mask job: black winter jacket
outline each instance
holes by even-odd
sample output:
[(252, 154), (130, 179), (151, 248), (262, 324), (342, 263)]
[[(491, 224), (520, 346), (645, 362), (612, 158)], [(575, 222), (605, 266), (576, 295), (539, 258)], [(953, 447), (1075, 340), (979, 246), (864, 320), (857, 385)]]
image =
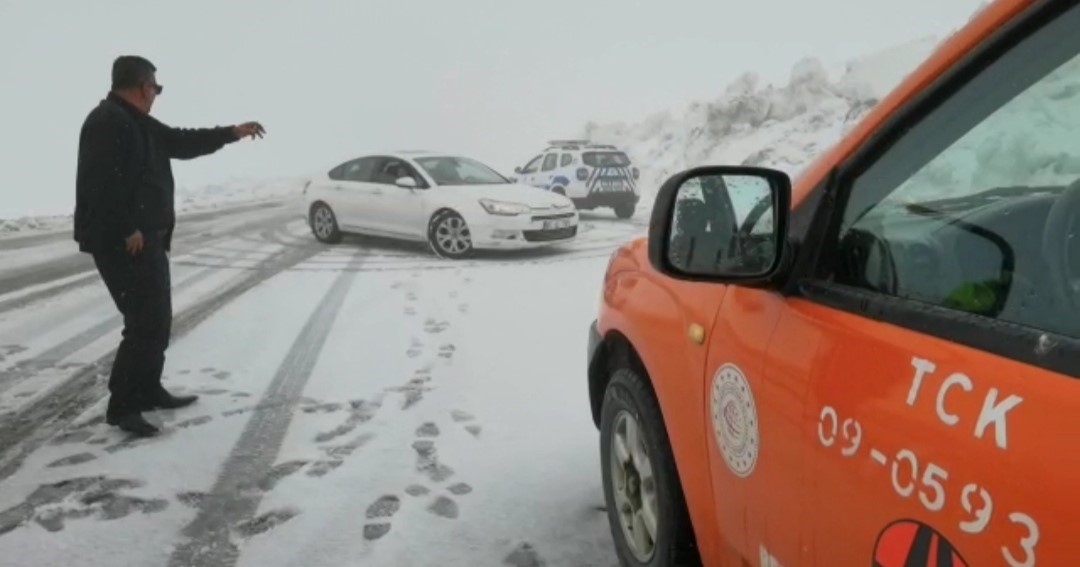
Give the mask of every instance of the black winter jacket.
[(175, 226), (174, 183), (170, 159), (190, 159), (213, 153), (229, 143), (237, 140), (230, 127), (195, 129), (172, 128), (136, 108), (115, 94), (111, 92), (85, 119), (80, 135), (78, 157), (74, 222), (74, 238), (82, 252), (89, 252), (123, 245), (124, 239), (136, 231), (163, 231), (166, 251), (170, 249), (172, 233)]

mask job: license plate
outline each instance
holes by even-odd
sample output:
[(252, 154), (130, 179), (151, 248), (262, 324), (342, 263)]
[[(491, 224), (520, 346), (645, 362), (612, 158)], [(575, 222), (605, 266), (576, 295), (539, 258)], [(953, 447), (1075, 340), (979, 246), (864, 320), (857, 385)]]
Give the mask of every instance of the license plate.
[(552, 220), (543, 220), (543, 229), (546, 230), (560, 229), (570, 227), (572, 223), (571, 219), (556, 219)]
[(600, 184), (601, 190), (614, 192), (617, 191), (621, 191), (623, 187), (623, 179), (614, 179), (612, 180), (601, 180)]

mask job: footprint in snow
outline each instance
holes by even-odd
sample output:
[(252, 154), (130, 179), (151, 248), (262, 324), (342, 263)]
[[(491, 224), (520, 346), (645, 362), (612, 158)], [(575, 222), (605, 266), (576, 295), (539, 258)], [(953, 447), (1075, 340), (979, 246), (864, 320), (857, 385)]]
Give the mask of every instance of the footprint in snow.
[(401, 501), (399, 497), (394, 495), (384, 495), (379, 498), (369, 505), (365, 513), (365, 518), (370, 521), (364, 526), (363, 533), (365, 539), (371, 541), (376, 540), (386, 535), (391, 529), (391, 519), (399, 510), (401, 505)]
[(469, 312), (469, 304), (463, 303), (458, 306), (459, 313), (466, 314)]
[(208, 495), (207, 493), (198, 491), (185, 491), (177, 494), (176, 496), (179, 501), (186, 506), (196, 509), (200, 508)]
[(309, 463), (304, 460), (294, 460), (281, 463), (272, 467), (270, 471), (259, 480), (257, 484), (258, 489), (263, 492), (269, 492), (282, 480), (296, 473)]
[(449, 327), (449, 323), (445, 321), (436, 321), (433, 319), (428, 319), (425, 323), (425, 331), (432, 334), (442, 333), (444, 331)]
[(452, 344), (445, 344), (440, 346), (438, 356), (445, 359), (451, 359), (456, 351), (456, 347)]
[[(372, 419), (382, 405), (382, 399), (379, 397), (370, 401), (361, 399), (349, 402), (349, 415), (343, 423), (331, 430), (322, 432), (316, 435), (315, 443), (325, 443), (334, 439), (352, 432), (360, 425)], [(308, 413), (312, 411), (338, 411), (340, 404), (324, 404), (313, 408)]]
[(451, 415), (453, 421), (459, 423), (471, 421), (476, 418), (471, 414), (462, 410), (452, 410)]
[(72, 430), (58, 435), (49, 442), (50, 445), (62, 445), (67, 444), (82, 443), (86, 442), (92, 438), (94, 434), (94, 431), (88, 430)]
[(54, 468), (78, 465), (98, 459), (93, 453), (83, 452), (56, 460), (46, 466), (49, 468)]
[[(467, 423), (475, 420), (475, 417), (467, 412), (460, 410), (453, 410), (450, 415), (455, 423)], [(470, 423), (464, 427), (465, 430), (475, 437), (479, 438), (483, 428), (477, 424)]]
[(427, 422), (419, 427), (416, 432), (416, 437), (429, 438), (439, 437), (440, 432), (438, 426), (432, 422)]
[(42, 484), (21, 503), (0, 512), (0, 537), (33, 521), (48, 531), (55, 532), (63, 530), (67, 520), (79, 519), (97, 515), (101, 520), (108, 521), (123, 518), (134, 513), (153, 514), (166, 510), (169, 501), (162, 499), (147, 499), (121, 494), (120, 491), (143, 487), (144, 482), (128, 479), (113, 479), (102, 476), (69, 478), (55, 483)]
[(548, 564), (539, 554), (531, 543), (523, 542), (506, 557), (503, 562), (506, 565), (513, 567), (544, 567)]
[(459, 508), (456, 502), (451, 498), (444, 496), (439, 496), (428, 506), (427, 510), (433, 514), (448, 519), (457, 519), (459, 515)]
[(416, 466), (416, 470), (433, 482), (440, 483), (453, 476), (455, 471), (450, 467), (439, 462), (437, 455), (437, 450), (434, 441), (427, 439), (419, 439), (414, 442), (412, 446), (417, 455)]
[(405, 352), (409, 358), (415, 358), (422, 354), (424, 344), (414, 337), (411, 341), (410, 348)]
[(291, 507), (269, 511), (257, 517), (247, 520), (236, 525), (236, 529), (243, 538), (250, 538), (256, 535), (263, 534), (288, 521), (300, 513), (298, 509)]
[(406, 295), (406, 299), (411, 302), (415, 301), (419, 298), (415, 292), (410, 292)]
[(412, 316), (416, 315), (417, 312), (415, 308), (411, 306), (406, 306), (404, 309), (404, 314), (408, 316)]

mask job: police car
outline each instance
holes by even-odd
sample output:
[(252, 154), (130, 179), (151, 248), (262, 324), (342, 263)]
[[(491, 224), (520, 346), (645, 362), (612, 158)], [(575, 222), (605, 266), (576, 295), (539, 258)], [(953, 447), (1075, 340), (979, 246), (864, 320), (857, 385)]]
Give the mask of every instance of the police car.
[(587, 140), (553, 140), (545, 150), (523, 166), (515, 168), (518, 182), (568, 196), (578, 209), (590, 210), (601, 207), (612, 207), (617, 217), (624, 220), (632, 217), (640, 197), (637, 183), (640, 176), (640, 170), (633, 165), (627, 155), (612, 145), (594, 144)]

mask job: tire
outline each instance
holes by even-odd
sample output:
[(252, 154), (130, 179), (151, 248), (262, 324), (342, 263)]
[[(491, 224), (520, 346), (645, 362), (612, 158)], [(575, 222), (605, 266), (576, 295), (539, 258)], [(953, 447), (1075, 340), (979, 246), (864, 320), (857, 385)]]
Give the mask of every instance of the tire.
[(320, 202), (312, 206), (310, 213), (310, 224), (313, 233), (317, 240), (324, 243), (331, 244), (339, 243), (342, 239), (342, 234), (336, 220), (336, 216), (327, 204)]
[(564, 196), (566, 195), (565, 190), (563, 187), (557, 186), (550, 190), (554, 193)]
[[(625, 567), (666, 567), (700, 564), (690, 520), (658, 402), (644, 379), (634, 370), (622, 368), (615, 371), (605, 392), (601, 414), (601, 465), (605, 498), (610, 527), (620, 562)], [(614, 466), (619, 454), (613, 452), (616, 436), (626, 440), (628, 419), (637, 424), (638, 438), (643, 451), (638, 454), (652, 472), (651, 481), (634, 466)], [(642, 510), (649, 494), (655, 495), (654, 506), (656, 525), (655, 534), (642, 540), (652, 542), (652, 546), (636, 544), (633, 533), (649, 533), (640, 529), (643, 523), (636, 523), (639, 529), (624, 528), (622, 512), (639, 506)], [(627, 498), (615, 497), (618, 486), (629, 488), (618, 492)], [(633, 487), (636, 483), (638, 491), (636, 501)], [(623, 463), (639, 462), (631, 459)]]
[(631, 218), (634, 214), (636, 207), (634, 204), (624, 204), (613, 207), (616, 217), (623, 220)]
[(429, 223), (428, 232), (428, 243), (434, 254), (442, 258), (457, 260), (471, 257), (474, 251), (468, 226), (460, 214), (450, 210), (445, 210), (435, 213)]

